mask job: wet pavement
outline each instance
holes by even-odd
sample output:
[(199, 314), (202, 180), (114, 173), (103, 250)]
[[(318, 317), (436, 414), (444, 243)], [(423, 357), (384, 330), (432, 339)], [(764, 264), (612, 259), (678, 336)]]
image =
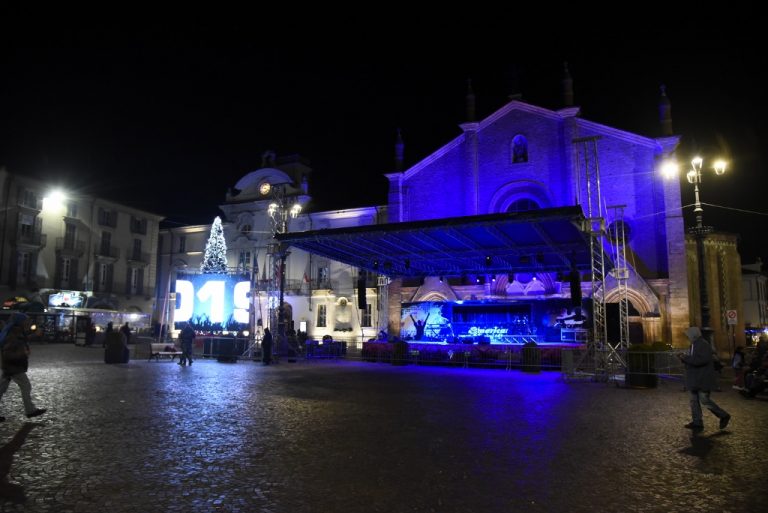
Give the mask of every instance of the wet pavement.
[(5, 512), (307, 512), (620, 512), (764, 512), (767, 503), (768, 399), (744, 400), (727, 383), (712, 397), (734, 417), (727, 431), (718, 431), (715, 417), (705, 411), (706, 431), (695, 436), (682, 426), (690, 420), (687, 396), (679, 382), (662, 381), (656, 389), (630, 390), (603, 383), (565, 383), (558, 372), (541, 373), (339, 361), (304, 361), (267, 366), (248, 361), (229, 364), (200, 359), (190, 367), (134, 359), (123, 365), (104, 365), (102, 349), (61, 345), (35, 345), (29, 375), (37, 403), (49, 412), (29, 423), (24, 416), (18, 388), (12, 383), (0, 406), (7, 420), (0, 424), (0, 511)]

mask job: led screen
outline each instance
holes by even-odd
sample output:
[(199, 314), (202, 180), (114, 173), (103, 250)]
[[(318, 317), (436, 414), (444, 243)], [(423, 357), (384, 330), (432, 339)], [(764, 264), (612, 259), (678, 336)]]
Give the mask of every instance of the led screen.
[(85, 295), (77, 291), (60, 291), (49, 295), (48, 301), (48, 305), (54, 307), (61, 307), (80, 308), (85, 306)]
[(244, 324), (249, 323), (249, 298), (250, 284), (249, 275), (206, 274), (193, 274), (179, 273), (176, 282), (176, 307), (174, 319), (176, 322), (209, 320), (213, 324), (219, 323), (225, 326), (232, 321)]

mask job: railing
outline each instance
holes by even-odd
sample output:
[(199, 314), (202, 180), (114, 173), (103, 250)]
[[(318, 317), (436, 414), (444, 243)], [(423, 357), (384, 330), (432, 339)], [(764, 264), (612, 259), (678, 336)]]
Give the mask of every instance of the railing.
[(68, 254), (73, 254), (82, 255), (85, 251), (85, 241), (72, 239), (65, 237), (60, 237), (56, 239), (56, 250), (64, 252)]
[[(371, 341), (359, 336), (350, 336), (329, 341), (309, 340), (291, 347), (275, 340), (273, 347), (276, 359), (294, 358), (308, 361), (331, 360), (343, 360), (402, 365), (420, 365), (531, 371), (548, 370), (561, 371), (565, 380), (584, 378), (605, 381), (605, 362), (610, 362), (613, 352), (553, 346), (517, 344), (511, 345), (487, 344), (428, 344), (409, 342), (394, 343), (381, 341)], [(626, 382), (628, 386), (647, 386), (647, 377), (680, 380), (686, 370), (673, 351), (660, 352), (626, 352), (620, 355), (623, 361), (628, 362), (629, 368), (617, 364), (610, 368), (609, 380)], [(198, 336), (195, 340), (193, 353), (199, 357), (235, 360), (240, 359), (261, 360), (261, 345), (259, 340), (216, 336)], [(632, 355), (642, 355), (636, 359)]]
[(148, 264), (150, 260), (150, 256), (148, 252), (133, 251), (129, 253), (127, 259), (133, 262), (138, 262)]
[(112, 246), (100, 245), (96, 245), (94, 249), (94, 254), (99, 257), (114, 258), (119, 258), (120, 251), (118, 247)]
[(23, 197), (23, 195), (19, 197), (18, 206), (39, 211), (41, 211), (43, 202), (41, 198), (36, 198), (32, 200)]
[(658, 378), (681, 379), (685, 373), (685, 368), (676, 355), (677, 351), (663, 351), (659, 352), (622, 350), (618, 351), (570, 348), (564, 348), (562, 352), (562, 372), (565, 379), (575, 379), (584, 378), (596, 380), (608, 380), (627, 381), (628, 386), (654, 386), (652, 382)]
[(24, 244), (31, 246), (45, 246), (47, 242), (47, 235), (42, 233), (38, 231), (34, 231), (29, 233), (19, 233), (17, 240), (19, 243)]

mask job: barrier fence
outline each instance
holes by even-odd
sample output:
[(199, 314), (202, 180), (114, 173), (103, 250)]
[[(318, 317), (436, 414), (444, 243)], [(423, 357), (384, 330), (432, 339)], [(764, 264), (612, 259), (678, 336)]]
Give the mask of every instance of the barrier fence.
[[(293, 358), (311, 361), (343, 359), (399, 365), (437, 365), (531, 371), (547, 370), (560, 371), (566, 379), (626, 378), (631, 385), (634, 379), (642, 387), (644, 376), (680, 379), (684, 374), (684, 367), (676, 355), (677, 351), (601, 351), (584, 347), (564, 347), (528, 344), (510, 345), (482, 344), (428, 344), (401, 342), (395, 343), (349, 339), (345, 341), (309, 341), (295, 348), (285, 346), (276, 348), (276, 358)], [(222, 337), (199, 337), (195, 339), (193, 352), (197, 357), (238, 360), (243, 359), (262, 360), (261, 342), (242, 338)]]

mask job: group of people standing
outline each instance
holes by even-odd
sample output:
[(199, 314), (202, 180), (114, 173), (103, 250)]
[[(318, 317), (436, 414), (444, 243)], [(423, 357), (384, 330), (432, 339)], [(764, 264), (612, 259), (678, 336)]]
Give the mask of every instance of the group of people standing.
[(741, 394), (748, 398), (752, 398), (768, 388), (768, 336), (762, 334), (750, 358), (744, 353), (743, 347), (738, 347), (733, 355), (732, 365), (734, 372), (734, 383), (733, 388), (740, 391)]

